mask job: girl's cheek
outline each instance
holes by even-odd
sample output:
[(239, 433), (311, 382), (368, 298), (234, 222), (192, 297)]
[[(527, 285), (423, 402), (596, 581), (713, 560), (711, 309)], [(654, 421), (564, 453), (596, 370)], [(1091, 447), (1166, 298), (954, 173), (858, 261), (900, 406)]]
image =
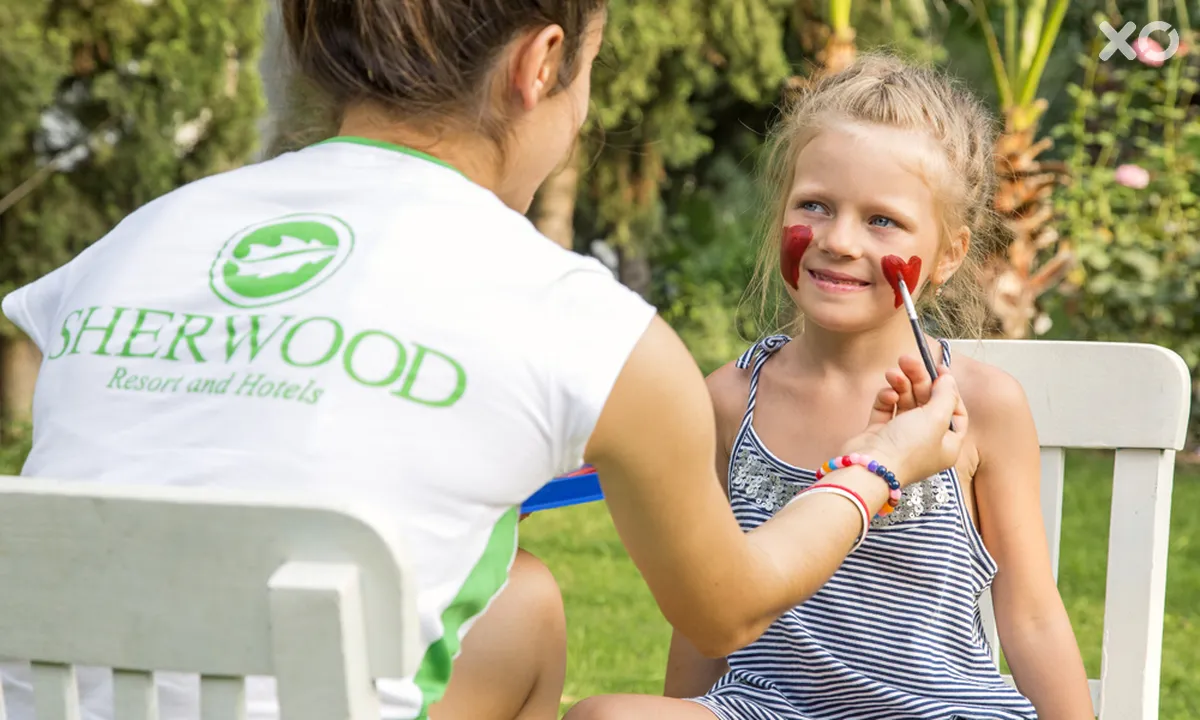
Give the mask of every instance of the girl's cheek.
[(798, 224), (785, 227), (780, 249), (780, 269), (783, 276), (788, 285), (797, 290), (801, 264), (803, 257), (813, 238), (812, 227), (805, 225)]
[(915, 255), (910, 256), (907, 260), (897, 255), (886, 255), (880, 261), (881, 271), (894, 292), (895, 307), (899, 308), (903, 303), (899, 280), (903, 281), (910, 294), (915, 297), (918, 293), (918, 289), (921, 276), (922, 262), (920, 257)]

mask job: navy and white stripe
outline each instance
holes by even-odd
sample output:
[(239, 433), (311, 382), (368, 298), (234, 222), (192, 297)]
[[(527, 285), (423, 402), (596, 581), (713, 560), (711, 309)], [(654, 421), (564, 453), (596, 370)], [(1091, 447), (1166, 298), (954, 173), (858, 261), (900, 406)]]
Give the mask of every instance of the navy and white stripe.
[[(990, 585), (997, 568), (969, 517), (954, 468), (907, 488), (894, 519), (876, 519), (865, 542), (809, 601), (781, 616), (757, 641), (727, 658), (731, 670), (703, 697), (694, 699), (725, 720), (1036, 720), (1032, 703), (1004, 682), (992, 660), (978, 608), (979, 594)], [(785, 336), (771, 336), (752, 347), (737, 361), (740, 368), (753, 366), (746, 412), (733, 448), (729, 471), (730, 503), (742, 529), (748, 531), (764, 523), (797, 492), (815, 483), (815, 472), (786, 464), (763, 445), (752, 424), (760, 371), (770, 356), (790, 340)], [(942, 342), (945, 364), (950, 364), (949, 346)]]

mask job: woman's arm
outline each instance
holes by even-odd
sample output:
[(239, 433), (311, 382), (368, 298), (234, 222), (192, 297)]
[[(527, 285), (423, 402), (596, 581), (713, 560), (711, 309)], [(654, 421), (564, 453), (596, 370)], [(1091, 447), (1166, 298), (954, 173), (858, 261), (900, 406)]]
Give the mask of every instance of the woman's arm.
[[(588, 443), (585, 460), (597, 468), (616, 529), (668, 621), (707, 657), (722, 657), (756, 639), (781, 613), (811, 597), (838, 568), (861, 530), (860, 514), (853, 504), (834, 495), (818, 495), (790, 505), (750, 534), (741, 532), (719, 487), (712, 461), (716, 451), (713, 410), (701, 374), (679, 338), (660, 318), (655, 318), (621, 371)], [(893, 470), (903, 484), (931, 474), (956, 462), (968, 423), (952, 377), (939, 380), (931, 395), (928, 380), (916, 392), (929, 403), (889, 421), (893, 407), (874, 408), (871, 426), (842, 450), (870, 455)], [(854, 467), (835, 472), (840, 484), (855, 489), (875, 511), (887, 500), (887, 485), (866, 469)], [(952, 415), (958, 431), (947, 431)]]
[(1040, 508), (1040, 466), (1038, 438), (1025, 395), (1017, 380), (994, 368), (976, 365), (979, 377), (963, 381), (971, 404), (974, 438), (979, 451), (979, 465), (973, 478), (983, 541), (999, 567), (992, 589), (999, 638), (1018, 688), (1033, 704), (1043, 720), (1095, 720), (1086, 675), (1075, 636), (1054, 580)]
[[(737, 435), (748, 399), (749, 385), (748, 373), (731, 362), (709, 375), (706, 381), (716, 422), (717, 437), (714, 469), (722, 492), (728, 499), (728, 475), (731, 447)], [(676, 631), (672, 635), (667, 662), (663, 696), (678, 698), (698, 697), (708, 692), (716, 682), (729, 668), (726, 657), (710, 658), (699, 652), (688, 639)]]

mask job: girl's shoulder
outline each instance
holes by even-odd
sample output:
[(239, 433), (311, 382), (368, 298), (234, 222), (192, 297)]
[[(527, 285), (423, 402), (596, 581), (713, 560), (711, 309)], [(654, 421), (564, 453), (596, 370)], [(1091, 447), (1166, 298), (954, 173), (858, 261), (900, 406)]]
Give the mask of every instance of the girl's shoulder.
[(750, 368), (743, 367), (735, 360), (727, 363), (708, 375), (706, 381), (719, 426), (728, 419), (740, 419), (748, 403), (750, 383), (752, 372)]
[(1030, 413), (1029, 404), (1023, 388), (1016, 378), (998, 367), (961, 355), (955, 355), (950, 370), (959, 387), (968, 415), (973, 434), (987, 433), (993, 429), (1005, 426), (1009, 422), (1026, 418)]
[(719, 422), (726, 418), (733, 418), (739, 422), (748, 404), (751, 385), (756, 369), (760, 367), (767, 358), (783, 348), (790, 341), (790, 337), (781, 334), (764, 337), (748, 347), (738, 358), (727, 363), (708, 375), (706, 381)]

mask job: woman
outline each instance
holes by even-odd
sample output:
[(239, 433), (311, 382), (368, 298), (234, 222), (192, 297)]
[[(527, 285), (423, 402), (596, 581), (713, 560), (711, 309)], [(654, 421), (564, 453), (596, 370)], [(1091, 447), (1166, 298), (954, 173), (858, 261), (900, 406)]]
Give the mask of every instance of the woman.
[[(342, 119), (338, 138), (185, 186), (141, 208), (71, 263), (4, 299), (4, 312), (33, 338), (45, 355), (35, 401), (35, 439), (24, 473), (85, 481), (220, 485), (356, 495), (400, 517), (415, 563), (425, 659), (415, 677), (379, 683), (388, 718), (554, 718), (563, 681), (565, 644), (558, 592), (544, 567), (516, 550), (517, 505), (549, 478), (585, 461), (597, 466), (617, 529), (667, 619), (702, 652), (720, 657), (756, 638), (780, 613), (806, 599), (834, 572), (864, 528), (859, 503), (878, 509), (888, 500), (889, 486), (863, 466), (836, 472), (846, 493), (809, 496), (750, 534), (740, 532), (713, 470), (715, 421), (703, 378), (681, 342), (648, 304), (616, 283), (599, 263), (562, 250), (539, 235), (523, 216), (536, 190), (570, 148), (587, 114), (590, 67), (602, 42), (604, 0), (283, 0), (280, 10), (293, 62), (306, 81), (335, 103)], [(905, 363), (914, 385), (910, 398), (882, 390), (867, 429), (844, 448), (881, 462), (905, 485), (954, 462), (967, 424), (953, 379), (921, 382), (919, 364)], [(100, 718), (108, 687), (96, 676), (84, 682), (84, 707)], [(250, 689), (252, 715), (272, 715), (269, 687)], [(163, 717), (177, 717), (191, 697), (181, 689), (163, 700)], [(14, 670), (7, 689), (17, 705), (27, 690)]]

